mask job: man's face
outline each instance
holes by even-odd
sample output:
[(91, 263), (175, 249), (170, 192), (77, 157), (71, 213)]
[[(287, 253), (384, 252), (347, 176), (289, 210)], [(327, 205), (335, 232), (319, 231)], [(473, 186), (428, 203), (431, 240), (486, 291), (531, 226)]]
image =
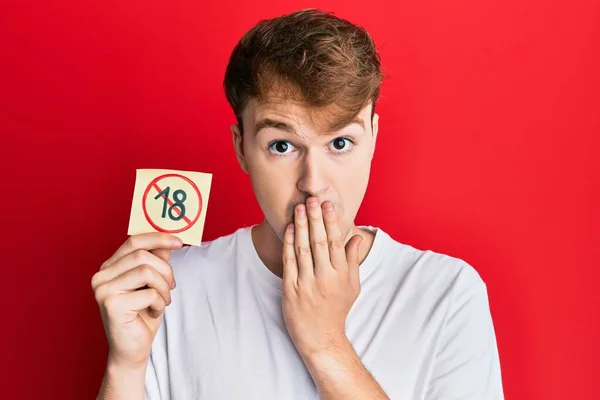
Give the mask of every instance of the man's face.
[(378, 117), (376, 113), (371, 125), (371, 103), (358, 114), (357, 121), (334, 132), (327, 132), (313, 125), (307, 109), (291, 102), (259, 103), (253, 98), (248, 104), (243, 117), (243, 141), (236, 124), (232, 128), (234, 143), (240, 165), (250, 176), (255, 195), (268, 223), (281, 240), (287, 224), (293, 221), (294, 207), (312, 195), (322, 201), (330, 201), (335, 205), (343, 232), (347, 235), (354, 225), (354, 220), (363, 199), (368, 183), (378, 128)]

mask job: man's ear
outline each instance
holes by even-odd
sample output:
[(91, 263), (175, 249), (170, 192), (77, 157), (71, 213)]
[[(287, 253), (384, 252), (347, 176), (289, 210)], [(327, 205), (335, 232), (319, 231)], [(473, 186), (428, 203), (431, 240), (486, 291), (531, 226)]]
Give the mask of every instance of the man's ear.
[(243, 134), (238, 124), (232, 124), (231, 127), (232, 139), (237, 159), (240, 166), (244, 172), (248, 174), (248, 171), (246, 162), (244, 149), (243, 142)]
[(374, 154), (377, 140), (377, 136), (379, 127), (379, 116), (376, 112), (373, 116), (372, 126), (373, 144), (373, 152), (372, 157)]

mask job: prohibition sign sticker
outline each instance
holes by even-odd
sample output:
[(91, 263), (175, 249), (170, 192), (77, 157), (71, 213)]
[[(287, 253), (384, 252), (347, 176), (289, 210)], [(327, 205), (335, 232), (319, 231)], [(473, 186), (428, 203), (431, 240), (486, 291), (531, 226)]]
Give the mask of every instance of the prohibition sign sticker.
[(200, 245), (203, 231), (212, 175), (198, 172), (150, 169), (138, 169), (136, 173), (136, 182), (128, 232), (129, 235), (154, 231), (167, 233), (179, 237), (185, 244)]

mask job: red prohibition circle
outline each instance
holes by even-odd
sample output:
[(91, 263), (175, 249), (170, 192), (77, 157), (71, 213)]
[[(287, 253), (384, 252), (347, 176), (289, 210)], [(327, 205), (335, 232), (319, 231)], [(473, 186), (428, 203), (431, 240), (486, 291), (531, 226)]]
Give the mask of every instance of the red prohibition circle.
[[(197, 221), (201, 215), (202, 207), (202, 197), (200, 191), (194, 182), (190, 179), (182, 175), (178, 174), (171, 174), (173, 173), (161, 175), (150, 182), (145, 191), (142, 200), (142, 205), (144, 214), (146, 219), (157, 231), (167, 233), (179, 233), (187, 230), (193, 226)], [(188, 224), (182, 228), (173, 230), (169, 230), (161, 227), (152, 220), (147, 211), (146, 204), (146, 200), (149, 193), (152, 188), (156, 186), (158, 188), (157, 182), (168, 177), (174, 177), (182, 179), (190, 184), (196, 193), (198, 197), (199, 201), (199, 209), (196, 216)]]

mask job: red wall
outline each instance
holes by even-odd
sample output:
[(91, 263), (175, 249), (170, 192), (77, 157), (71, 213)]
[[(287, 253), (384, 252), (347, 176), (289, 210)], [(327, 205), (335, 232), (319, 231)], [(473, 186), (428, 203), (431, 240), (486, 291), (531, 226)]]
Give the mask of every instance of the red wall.
[(199, 1), (2, 1), (0, 11), (0, 112), (2, 191), (2, 293), (0, 398), (9, 399), (93, 399), (99, 386), (107, 348), (89, 280), (99, 265), (125, 240), (136, 168), (167, 168), (197, 170), (214, 174), (204, 239), (208, 240), (259, 220), (260, 214), (247, 178), (237, 166), (228, 129), (233, 119), (220, 87), (226, 62), (235, 41), (258, 20), (310, 5), (332, 10), (368, 28), (378, 43), (388, 76), (380, 104), (380, 131), (371, 184), (356, 223), (382, 226), (401, 242), (461, 257), (473, 265), (488, 284), (508, 399), (598, 399), (599, 322), (598, 251), (600, 215), (598, 141), (600, 130), (600, 4), (596, 1), (429, 1), (397, 2), (299, 1), (265, 5), (254, 2), (223, 0), (209, 4)]

